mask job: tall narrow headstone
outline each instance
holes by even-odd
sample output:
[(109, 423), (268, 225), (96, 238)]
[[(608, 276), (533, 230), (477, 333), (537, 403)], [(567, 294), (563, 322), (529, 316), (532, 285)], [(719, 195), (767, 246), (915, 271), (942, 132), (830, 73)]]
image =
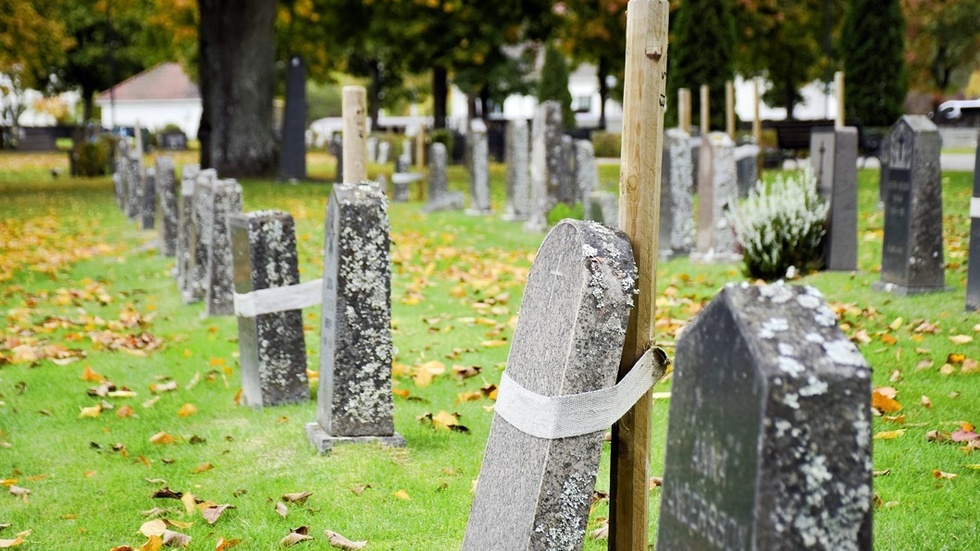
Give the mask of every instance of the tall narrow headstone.
[[(238, 317), (238, 340), (244, 403), (255, 408), (308, 401), (309, 397), (306, 349), (303, 330), (302, 310), (296, 309), (248, 317)], [(297, 251), (293, 218), (288, 213), (280, 211), (262, 211), (245, 214), (233, 214), (229, 218), (234, 269), (234, 292), (244, 294), (259, 290), (293, 286), (299, 283)]]
[(737, 146), (734, 152), (736, 167), (737, 190), (738, 198), (743, 199), (748, 197), (749, 193), (755, 186), (758, 180), (758, 163), (757, 161), (760, 150), (759, 146), (755, 144), (750, 143)]
[(556, 101), (545, 101), (538, 106), (535, 112), (531, 130), (530, 195), (530, 214), (523, 228), (528, 231), (544, 231), (547, 227), (547, 214), (557, 201), (562, 155), (561, 137), (563, 132), (562, 123), (561, 104)]
[(147, 167), (143, 180), (143, 187), (141, 201), (140, 218), (140, 225), (142, 230), (150, 230), (154, 229), (157, 208), (156, 199), (156, 176), (154, 167)]
[(739, 259), (734, 232), (729, 223), (726, 214), (729, 209), (734, 207), (737, 201), (737, 185), (733, 143), (728, 135), (722, 132), (712, 132), (702, 139), (699, 155), (698, 180), (698, 224), (696, 240), (697, 255), (693, 255), (698, 260), (708, 262), (731, 262)]
[(114, 161), (114, 172), (112, 178), (114, 185), (115, 196), (118, 207), (125, 213), (128, 208), (128, 162), (129, 156), (127, 143), (125, 139), (119, 139), (117, 143)]
[(288, 60), (285, 79), (285, 105), (283, 117), (279, 173), (280, 179), (306, 179), (307, 175), (306, 162), (306, 143), (305, 136), (307, 112), (306, 97), (306, 72), (305, 65), (301, 56), (293, 55)]
[[(615, 384), (637, 277), (630, 244), (624, 235), (592, 222), (563, 220), (547, 235), (532, 265), (521, 306), (521, 313), (508, 359), (506, 373), (517, 384), (534, 393), (546, 396), (578, 394), (607, 388)], [(462, 547), (463, 551), (574, 550), (582, 546), (597, 475), (605, 430), (558, 439), (539, 438), (523, 432), (495, 413)]]
[(900, 295), (945, 291), (942, 227), (942, 188), (940, 165), (941, 138), (937, 127), (927, 117), (919, 115), (905, 115), (892, 127), (889, 137), (889, 166), (886, 184), (883, 248), (880, 281), (874, 284), (874, 288)]
[(693, 204), (693, 192), (692, 163), (690, 143), (690, 137), (685, 131), (678, 128), (666, 129), (664, 136), (660, 207), (659, 239), (660, 249), (659, 253), (662, 258), (689, 254), (693, 248), (695, 231)]
[(585, 207), (585, 216), (587, 220), (598, 222), (610, 228), (615, 229), (619, 228), (618, 216), (619, 212), (618, 206), (619, 194), (607, 191), (593, 191), (586, 200)]
[(824, 239), (823, 256), (826, 269), (836, 271), (852, 271), (857, 269), (857, 163), (858, 141), (857, 129), (852, 127), (825, 127), (812, 130), (810, 152), (811, 166), (820, 196), (828, 206), (826, 233)]
[(390, 286), (391, 282), (389, 222), (384, 194), (374, 183), (340, 183), (333, 188), (327, 207), (325, 244), (318, 404), (316, 421), (306, 425), (307, 436), (320, 453), (327, 453), (335, 444), (374, 441), (390, 446), (404, 446), (404, 439), (394, 431), (391, 383), (392, 344), (390, 306)]
[(477, 119), (473, 121), (470, 133), (468, 137), (471, 143), (470, 188), (470, 206), (466, 213), (476, 215), (484, 215), (491, 212), (491, 201), (489, 181), (489, 147), (486, 127), (482, 120)]
[(465, 205), (465, 198), (462, 192), (452, 192), (448, 191), (447, 167), (447, 151), (444, 144), (437, 142), (431, 145), (429, 157), (429, 168), (428, 195), (427, 202), (422, 209), (425, 214), (444, 210), (462, 210)]
[(372, 163), (377, 162), (378, 154), (378, 138), (374, 136), (369, 136), (366, 138), (367, 156), (367, 160)]
[(975, 163), (973, 191), (969, 211), (971, 219), (970, 247), (969, 254), (966, 299), (966, 311), (973, 311), (980, 310), (980, 147), (977, 148)]
[(328, 147), (331, 154), (334, 155), (336, 162), (336, 171), (334, 181), (335, 183), (339, 183), (343, 181), (343, 140), (339, 135), (334, 134), (329, 142)]
[(143, 181), (142, 160), (136, 153), (131, 151), (129, 154), (125, 176), (127, 179), (127, 194), (126, 213), (127, 217), (133, 220), (138, 220), (142, 211), (143, 187)]
[(599, 182), (598, 169), (595, 157), (594, 147), (591, 141), (587, 140), (577, 140), (574, 145), (575, 149), (575, 202), (584, 204), (592, 192), (598, 188)]
[(210, 244), (207, 260), (206, 279), (205, 316), (234, 315), (234, 273), (231, 238), (227, 219), (232, 215), (241, 213), (243, 207), (242, 188), (233, 178), (216, 182), (213, 187), (213, 205)]
[(872, 462), (870, 394), (870, 368), (859, 351), (838, 327), (836, 317), (817, 289), (776, 284), (757, 287), (744, 283), (740, 287), (729, 283), (688, 326), (677, 343), (670, 407), (657, 546), (658, 551), (697, 550), (777, 550), (870, 551), (872, 542)]
[(197, 176), (200, 171), (200, 166), (196, 164), (183, 165), (181, 173), (180, 200), (178, 218), (175, 272), (178, 288), (187, 303), (186, 294), (189, 290), (189, 281), (193, 257), (193, 242), (194, 192)]
[(574, 205), (580, 198), (577, 192), (577, 181), (576, 148), (574, 139), (570, 136), (564, 134), (561, 138), (561, 153), (559, 169), (559, 176), (558, 180), (559, 184), (556, 197), (557, 201), (569, 205)]
[(161, 156), (156, 159), (155, 176), (155, 185), (157, 193), (157, 222), (160, 254), (164, 256), (172, 257), (176, 255), (178, 226), (179, 222), (178, 215), (178, 187), (175, 175), (175, 170), (173, 159), (168, 156)]
[(378, 145), (378, 149), (377, 164), (386, 164), (389, 162), (390, 150), (390, 144), (386, 141), (380, 141)]
[(508, 123), (505, 147), (506, 167), (506, 204), (503, 218), (512, 221), (518, 221), (527, 219), (530, 200), (530, 170), (529, 166), (530, 146), (530, 139), (527, 121), (519, 118)]
[(185, 303), (197, 302), (205, 299), (207, 292), (207, 269), (214, 224), (214, 187), (217, 181), (217, 172), (213, 169), (205, 169), (199, 171), (195, 180), (191, 221), (192, 227), (191, 255), (186, 283), (186, 287), (183, 298)]

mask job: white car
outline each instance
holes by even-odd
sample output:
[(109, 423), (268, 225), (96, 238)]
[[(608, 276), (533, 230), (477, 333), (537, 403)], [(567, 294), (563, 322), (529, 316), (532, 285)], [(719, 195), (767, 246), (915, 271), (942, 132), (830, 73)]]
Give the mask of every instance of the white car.
[(950, 100), (942, 103), (936, 111), (937, 118), (952, 120), (960, 119), (964, 115), (964, 111), (968, 112), (973, 111), (980, 113), (980, 98), (970, 100)]

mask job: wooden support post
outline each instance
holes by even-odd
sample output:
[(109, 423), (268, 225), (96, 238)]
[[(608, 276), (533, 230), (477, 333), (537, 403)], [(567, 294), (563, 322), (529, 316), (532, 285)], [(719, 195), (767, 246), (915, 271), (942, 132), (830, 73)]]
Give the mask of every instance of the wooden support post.
[(837, 109), (836, 113), (835, 126), (837, 128), (843, 128), (845, 125), (845, 97), (844, 93), (845, 89), (844, 73), (841, 71), (837, 71), (834, 75)]
[(701, 85), (700, 90), (700, 122), (701, 134), (702, 138), (707, 137), (710, 131), (710, 89), (708, 85)]
[[(619, 211), (619, 227), (630, 238), (639, 276), (636, 304), (631, 313), (619, 374), (621, 378), (654, 342), (656, 267), (659, 246), (658, 241), (660, 189), (666, 78), (669, 1), (665, 0), (630, 0), (627, 10), (625, 80)], [(648, 548), (649, 472), (652, 394), (648, 392), (613, 426), (610, 492), (610, 522), (608, 550), (644, 550)]]
[(344, 86), (342, 93), (343, 137), (343, 183), (355, 183), (367, 180), (367, 157), (366, 140), (367, 136), (366, 119), (366, 91), (364, 87), (358, 86)]
[(735, 112), (735, 94), (733, 82), (730, 80), (725, 81), (726, 117), (726, 132), (732, 139), (734, 141), (736, 137)]
[(690, 134), (691, 128), (691, 91), (687, 88), (680, 88), (678, 91), (678, 107), (679, 111), (678, 116), (679, 127), (687, 133)]
[(753, 114), (752, 133), (754, 141), (759, 147), (759, 153), (757, 157), (757, 173), (761, 178), (763, 161), (763, 149), (761, 141), (762, 137), (762, 124), (760, 114), (760, 101), (759, 82), (757, 78), (753, 78)]
[[(424, 124), (420, 123), (418, 133), (416, 136), (416, 165), (418, 173), (424, 175), (425, 171), (425, 145), (426, 141)], [(426, 198), (426, 186), (421, 181), (418, 186), (418, 193), (417, 198), (420, 202), (424, 202)]]

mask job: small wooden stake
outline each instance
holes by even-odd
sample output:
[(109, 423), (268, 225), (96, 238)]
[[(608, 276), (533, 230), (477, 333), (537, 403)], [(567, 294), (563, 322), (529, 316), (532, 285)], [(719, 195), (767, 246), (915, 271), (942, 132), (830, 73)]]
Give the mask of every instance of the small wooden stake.
[(735, 118), (735, 94), (733, 82), (730, 79), (725, 82), (726, 116), (726, 132), (734, 141), (736, 137)]
[(342, 104), (343, 126), (343, 183), (355, 183), (367, 180), (367, 159), (366, 139), (367, 135), (366, 120), (366, 91), (364, 87), (358, 86), (344, 86), (343, 91)]
[[(631, 241), (639, 276), (636, 304), (631, 313), (620, 369), (620, 378), (627, 373), (646, 350), (654, 344), (655, 298), (655, 281), (658, 246), (659, 210), (667, 56), (669, 4), (667, 0), (630, 0), (627, 11), (625, 79), (620, 190), (619, 226)], [(646, 550), (649, 545), (648, 526), (649, 504), (649, 462), (652, 394), (648, 392), (613, 426), (610, 492), (610, 522), (608, 550)]]
[(836, 94), (837, 109), (835, 123), (835, 128), (843, 128), (845, 125), (845, 86), (844, 73), (841, 71), (837, 71), (834, 75)]
[(691, 128), (691, 91), (687, 88), (680, 88), (678, 91), (678, 107), (679, 111), (678, 116), (679, 127), (687, 133), (690, 134)]
[(707, 137), (710, 131), (710, 89), (708, 85), (701, 85), (700, 90), (700, 121), (701, 135), (703, 139)]
[(759, 153), (757, 157), (757, 174), (762, 175), (763, 155), (763, 150), (761, 141), (762, 137), (762, 123), (760, 113), (760, 101), (759, 84), (758, 79), (753, 79), (753, 112), (752, 133), (755, 144), (759, 146)]

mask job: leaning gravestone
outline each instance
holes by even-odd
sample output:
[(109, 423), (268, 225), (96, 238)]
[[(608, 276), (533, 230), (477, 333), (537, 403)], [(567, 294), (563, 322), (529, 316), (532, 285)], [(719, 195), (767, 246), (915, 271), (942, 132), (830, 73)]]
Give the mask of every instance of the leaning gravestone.
[(465, 212), (472, 215), (483, 215), (491, 213), (491, 202), (489, 182), (489, 147), (486, 127), (482, 120), (477, 119), (472, 122), (471, 130), (468, 137), (471, 144), (470, 187), (470, 208)]
[(945, 290), (942, 227), (942, 188), (940, 165), (941, 138), (937, 128), (927, 117), (919, 115), (905, 115), (892, 127), (889, 137), (889, 164), (887, 180), (885, 184), (885, 208), (881, 279), (872, 286), (899, 295), (918, 294)]
[(547, 214), (556, 203), (561, 173), (562, 147), (561, 139), (563, 130), (562, 124), (561, 103), (550, 100), (539, 105), (535, 112), (531, 130), (530, 185), (530, 212), (524, 227), (526, 231), (544, 231), (547, 227)]
[[(293, 309), (284, 311), (264, 313), (251, 317), (238, 315), (238, 337), (244, 403), (256, 408), (292, 403), (301, 403), (309, 400), (309, 387), (306, 369), (307, 359), (303, 328), (302, 309)], [(293, 218), (284, 211), (260, 211), (246, 214), (236, 214), (229, 217), (234, 269), (234, 292), (242, 295), (256, 291), (293, 286), (299, 283), (298, 262)]]
[(155, 168), (149, 166), (146, 171), (143, 181), (143, 188), (141, 194), (140, 217), (139, 215), (141, 229), (146, 230), (151, 230), (154, 228), (156, 212), (156, 181)]
[(294, 55), (289, 59), (285, 77), (285, 106), (283, 116), (279, 174), (280, 179), (303, 179), (307, 178), (306, 161), (306, 148), (305, 133), (307, 113), (306, 94), (306, 71), (302, 56)]
[[(505, 374), (517, 384), (534, 393), (546, 396), (578, 394), (612, 387), (616, 382), (637, 276), (630, 245), (625, 235), (591, 222), (564, 220), (554, 227), (544, 241), (530, 270)], [(541, 438), (525, 433), (495, 412), (462, 548), (466, 551), (505, 551), (539, 549), (574, 550), (582, 546), (602, 449), (605, 430), (564, 438)]]
[(854, 344), (840, 330), (835, 316), (816, 289), (778, 284), (759, 286), (730, 284), (689, 324), (677, 342), (668, 427), (657, 549), (663, 551), (721, 549), (760, 550), (809, 549), (829, 551), (871, 551), (872, 535), (871, 389), (870, 368)]
[(511, 221), (518, 221), (527, 219), (530, 199), (530, 177), (529, 166), (530, 144), (529, 132), (527, 121), (523, 119), (509, 121), (505, 146), (506, 168), (506, 204), (503, 219)]
[(465, 198), (461, 192), (449, 192), (447, 174), (447, 151), (444, 144), (437, 142), (432, 144), (429, 157), (429, 177), (427, 202), (422, 209), (423, 213), (428, 213), (446, 210), (460, 210), (464, 208)]
[(978, 147), (976, 154), (973, 191), (969, 209), (971, 220), (970, 248), (969, 255), (966, 298), (966, 311), (973, 311), (980, 310), (980, 147)]
[(364, 182), (334, 185), (327, 207), (322, 304), (321, 342), (317, 420), (306, 425), (307, 437), (320, 453), (327, 453), (336, 444), (374, 441), (389, 446), (405, 446), (404, 438), (394, 431), (391, 380), (392, 347), (390, 305), (390, 252), (389, 222), (384, 194), (374, 183)]
[(243, 207), (242, 188), (233, 178), (216, 182), (213, 187), (213, 204), (211, 233), (206, 272), (205, 316), (234, 315), (234, 276), (231, 239), (228, 223), (229, 216), (241, 213)]
[(671, 128), (664, 131), (660, 208), (659, 238), (660, 247), (659, 256), (665, 259), (689, 254), (693, 247), (695, 230), (693, 204), (693, 192), (692, 163), (690, 143), (690, 136), (681, 128)]
[(156, 159), (155, 177), (155, 185), (157, 193), (157, 209), (158, 231), (161, 255), (171, 257), (175, 256), (177, 247), (178, 221), (178, 188), (175, 173), (174, 161), (168, 156), (161, 156)]
[(575, 152), (575, 157), (574, 161), (575, 169), (575, 192), (576, 194), (574, 202), (584, 204), (589, 196), (598, 186), (599, 182), (598, 169), (592, 142), (588, 140), (578, 140), (574, 142)]
[(734, 145), (729, 136), (722, 132), (711, 132), (708, 136), (703, 138), (699, 150), (698, 185), (699, 206), (698, 211), (698, 224), (696, 240), (696, 260), (726, 262), (736, 261), (740, 258), (734, 233), (726, 215), (727, 211), (735, 206), (737, 199), (736, 169), (734, 155)]
[(852, 127), (834, 128), (814, 128), (811, 135), (810, 159), (819, 194), (828, 206), (827, 228), (824, 240), (823, 256), (826, 269), (834, 271), (852, 271), (857, 269), (857, 160), (858, 142), (857, 129)]
[(193, 255), (193, 241), (194, 191), (198, 174), (200, 170), (200, 166), (196, 164), (191, 164), (182, 166), (180, 192), (180, 202), (178, 216), (176, 259), (175, 274), (178, 288), (181, 292), (185, 302), (190, 288), (189, 284)]
[(214, 189), (217, 182), (217, 171), (212, 168), (199, 171), (195, 181), (191, 222), (192, 227), (191, 232), (192, 239), (191, 248), (191, 254), (184, 298), (185, 303), (197, 302), (205, 299), (207, 292), (207, 269), (212, 239), (214, 224)]

